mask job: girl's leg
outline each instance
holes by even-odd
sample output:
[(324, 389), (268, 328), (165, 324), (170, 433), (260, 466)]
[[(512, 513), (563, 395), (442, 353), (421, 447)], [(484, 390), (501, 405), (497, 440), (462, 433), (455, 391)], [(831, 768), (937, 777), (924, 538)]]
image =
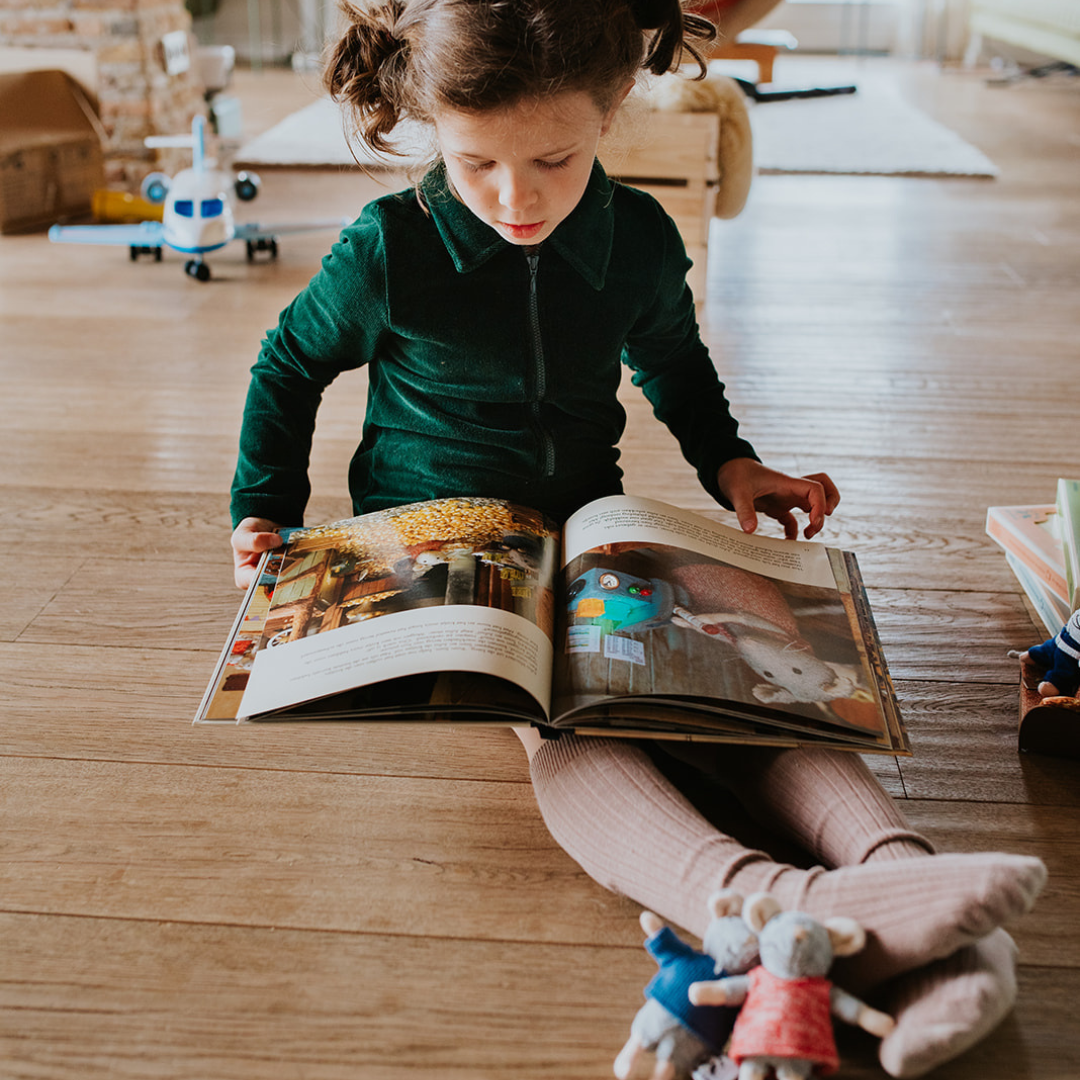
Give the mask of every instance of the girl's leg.
[(860, 864), (879, 856), (889, 858), (932, 855), (935, 851), (927, 839), (911, 829), (897, 803), (880, 784), (857, 753), (816, 749), (778, 749), (741, 746), (674, 744), (671, 754), (720, 780), (756, 818), (797, 843), (828, 869)]
[[(868, 948), (843, 973), (844, 984), (864, 988), (953, 953), (1029, 909), (1046, 874), (1040, 860), (998, 854), (925, 857), (917, 860), (872, 859), (859, 865), (807, 871), (773, 861), (765, 852), (747, 848), (709, 823), (672, 784), (640, 747), (623, 740), (567, 737), (533, 746), (530, 770), (541, 811), (553, 835), (592, 877), (612, 890), (626, 895), (700, 936), (707, 922), (706, 897), (717, 888), (732, 887), (746, 894), (762, 889), (774, 893), (783, 905), (824, 917), (840, 913), (855, 917), (868, 931)], [(815, 769), (796, 769), (787, 789), (764, 797), (772, 819), (786, 826), (796, 818), (807, 837), (819, 836), (820, 846), (863, 858), (896, 845), (926, 850), (876, 781), (845, 766), (833, 783), (847, 788), (848, 810), (836, 813), (838, 790), (823, 790)], [(724, 747), (726, 760), (733, 760), (745, 748)]]

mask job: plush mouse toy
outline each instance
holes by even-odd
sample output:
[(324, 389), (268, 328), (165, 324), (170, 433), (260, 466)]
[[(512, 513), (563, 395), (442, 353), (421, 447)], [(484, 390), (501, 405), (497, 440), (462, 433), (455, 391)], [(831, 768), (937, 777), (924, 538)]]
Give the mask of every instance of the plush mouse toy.
[(809, 643), (802, 639), (794, 614), (775, 581), (724, 563), (689, 563), (673, 567), (668, 573), (676, 595), (673, 623), (705, 634), (731, 648), (764, 682), (752, 687), (755, 698), (767, 704), (807, 703), (821, 704), (866, 693), (860, 666), (818, 659)]
[(692, 984), (689, 990), (690, 1001), (699, 1005), (741, 1005), (727, 1053), (739, 1066), (739, 1080), (764, 1080), (772, 1070), (780, 1080), (801, 1080), (835, 1071), (839, 1063), (832, 1028), (831, 1013), (882, 1038), (892, 1030), (894, 1021), (833, 984), (825, 977), (835, 957), (856, 954), (865, 945), (865, 933), (856, 921), (846, 918), (831, 918), (822, 923), (802, 912), (783, 912), (775, 898), (764, 892), (750, 895), (743, 908), (743, 919), (758, 938), (761, 964), (747, 974)]
[(718, 973), (729, 974), (747, 972), (757, 962), (757, 937), (740, 914), (743, 905), (742, 896), (728, 889), (709, 898), (712, 917), (703, 940), (703, 953), (686, 944), (652, 912), (642, 912), (641, 924), (648, 937), (644, 945), (661, 968), (644, 990), (646, 1001), (632, 1023), (630, 1036), (614, 1063), (614, 1075), (621, 1080), (630, 1078), (644, 1052), (653, 1051), (656, 1060), (651, 1080), (689, 1080), (696, 1066), (722, 1051), (731, 1031), (736, 1013), (734, 1008), (695, 1007), (688, 999), (688, 987), (697, 980), (712, 980)]
[(1064, 627), (1056, 636), (1022, 654), (1009, 653), (1022, 660), (1029, 659), (1044, 671), (1044, 677), (1037, 687), (1040, 697), (1077, 696), (1080, 685), (1080, 610), (1072, 613)]

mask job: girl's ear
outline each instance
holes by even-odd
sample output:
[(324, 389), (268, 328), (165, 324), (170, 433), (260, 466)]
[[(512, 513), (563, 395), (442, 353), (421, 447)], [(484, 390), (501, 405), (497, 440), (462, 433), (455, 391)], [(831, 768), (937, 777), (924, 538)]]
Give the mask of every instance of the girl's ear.
[(635, 86), (635, 82), (631, 80), (622, 91), (618, 92), (614, 97), (611, 105), (607, 112), (604, 116), (601, 129), (601, 137), (607, 134), (620, 107)]

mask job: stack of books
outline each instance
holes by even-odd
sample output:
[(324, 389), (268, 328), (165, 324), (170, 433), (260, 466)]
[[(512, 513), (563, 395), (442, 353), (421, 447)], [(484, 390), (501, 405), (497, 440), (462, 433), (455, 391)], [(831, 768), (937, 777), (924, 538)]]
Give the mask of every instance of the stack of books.
[[(1080, 609), (1080, 480), (1058, 479), (1055, 503), (1035, 506), (998, 506), (988, 508), (986, 532), (1003, 548), (1008, 562), (1051, 638), (1057, 635), (1072, 612)], [(1018, 744), (1021, 751), (1080, 759), (1080, 697), (1040, 697), (1037, 688), (1042, 674), (1031, 660), (1021, 660)]]
[(1062, 479), (1057, 482), (1056, 501), (1049, 504), (989, 507), (985, 531), (1003, 549), (1009, 564), (1050, 636), (1056, 636), (1072, 612), (1080, 608), (1080, 480)]

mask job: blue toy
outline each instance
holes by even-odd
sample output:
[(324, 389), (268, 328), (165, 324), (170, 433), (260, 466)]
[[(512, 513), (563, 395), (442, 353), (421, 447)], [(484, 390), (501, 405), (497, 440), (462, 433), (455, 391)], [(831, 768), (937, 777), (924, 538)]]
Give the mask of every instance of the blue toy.
[(603, 568), (595, 568), (578, 577), (570, 586), (567, 593), (569, 614), (578, 620), (578, 624), (599, 625), (604, 633), (613, 633), (617, 631), (642, 631), (669, 624), (674, 610), (674, 591), (671, 585), (660, 579), (646, 579)]
[(1062, 630), (1054, 637), (1022, 654), (1020, 659), (1029, 659), (1044, 671), (1044, 676), (1038, 687), (1038, 693), (1042, 698), (1059, 696), (1074, 697), (1080, 689), (1080, 609), (1072, 614)]
[(656, 1054), (652, 1080), (689, 1080), (695, 1068), (722, 1052), (732, 1029), (737, 1012), (734, 1008), (691, 1005), (687, 994), (690, 984), (715, 979), (718, 974), (726, 975), (744, 972), (756, 963), (758, 955), (756, 936), (741, 917), (742, 897), (729, 889), (710, 897), (711, 920), (703, 941), (704, 953), (686, 944), (652, 912), (644, 911), (639, 920), (648, 937), (644, 946), (660, 968), (644, 990), (646, 1002), (639, 1010), (631, 1026), (631, 1034), (614, 1064), (614, 1075), (623, 1080), (635, 1075), (639, 1059), (645, 1051)]

